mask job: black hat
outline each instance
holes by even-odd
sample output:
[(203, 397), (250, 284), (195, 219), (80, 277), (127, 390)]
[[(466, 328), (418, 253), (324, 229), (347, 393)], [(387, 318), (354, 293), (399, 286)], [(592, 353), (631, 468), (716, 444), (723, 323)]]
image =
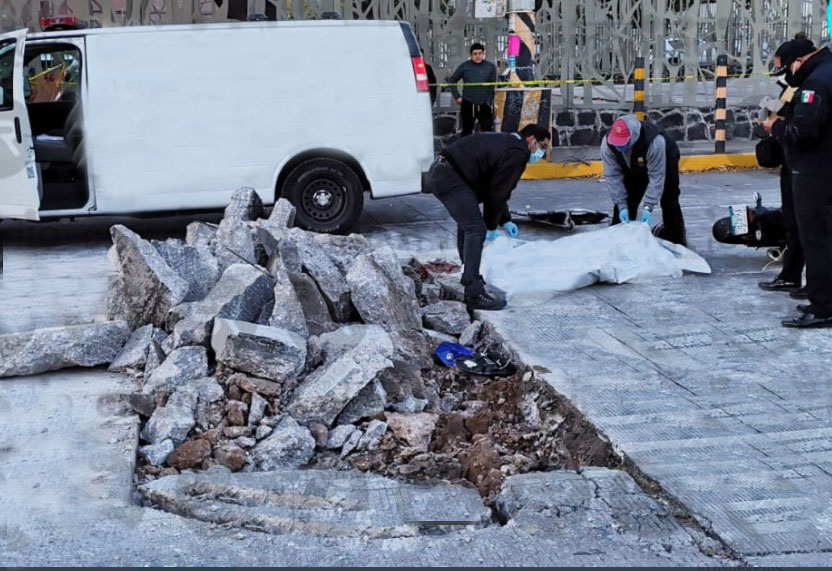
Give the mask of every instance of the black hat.
[(801, 38), (787, 41), (780, 46), (775, 53), (775, 57), (779, 57), (781, 61), (781, 65), (773, 71), (773, 75), (783, 75), (794, 62), (801, 57), (811, 54), (817, 50), (815, 44), (809, 39)]

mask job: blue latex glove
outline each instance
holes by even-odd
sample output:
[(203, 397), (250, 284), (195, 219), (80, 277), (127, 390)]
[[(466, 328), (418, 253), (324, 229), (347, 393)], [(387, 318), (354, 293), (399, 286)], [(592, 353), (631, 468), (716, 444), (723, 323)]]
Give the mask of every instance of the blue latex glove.
[(508, 222), (503, 225), (503, 227), (507, 232), (510, 237), (515, 238), (519, 235), (519, 230), (516, 224), (512, 222)]
[(624, 208), (620, 210), (619, 215), (621, 222), (625, 223), (629, 223), (630, 221), (629, 212), (627, 208)]
[(651, 210), (644, 208), (641, 215), (640, 221), (649, 225), (651, 221), (652, 217), (652, 213)]
[(499, 235), (499, 231), (495, 229), (496, 230), (491, 230), (487, 231), (486, 236), (486, 242), (491, 242), (495, 240)]

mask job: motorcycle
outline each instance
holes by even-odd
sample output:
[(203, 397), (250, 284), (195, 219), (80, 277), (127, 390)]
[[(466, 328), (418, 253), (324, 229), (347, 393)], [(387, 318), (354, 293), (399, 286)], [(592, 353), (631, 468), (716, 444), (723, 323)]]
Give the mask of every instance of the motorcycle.
[(762, 197), (756, 192), (752, 196), (753, 206), (744, 204), (728, 206), (729, 216), (720, 219), (715, 222), (712, 229), (713, 235), (718, 242), (728, 244), (738, 244), (756, 248), (767, 248), (766, 252), (768, 257), (773, 261), (779, 261), (786, 247), (786, 233), (782, 208), (770, 208), (762, 206)]

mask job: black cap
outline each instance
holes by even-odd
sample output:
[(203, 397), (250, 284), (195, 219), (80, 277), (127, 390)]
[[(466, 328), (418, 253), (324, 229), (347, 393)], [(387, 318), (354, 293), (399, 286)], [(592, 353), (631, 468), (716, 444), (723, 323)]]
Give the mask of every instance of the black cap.
[(785, 74), (789, 67), (799, 58), (811, 54), (817, 50), (816, 46), (810, 39), (800, 38), (787, 41), (780, 46), (775, 53), (775, 57), (779, 57), (781, 61), (781, 65), (773, 71), (773, 75), (781, 75)]

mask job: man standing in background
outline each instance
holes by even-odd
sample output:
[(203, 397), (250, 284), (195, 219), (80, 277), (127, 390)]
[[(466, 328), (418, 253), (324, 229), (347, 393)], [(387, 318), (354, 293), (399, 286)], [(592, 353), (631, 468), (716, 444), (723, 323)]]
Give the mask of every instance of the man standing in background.
[[(456, 101), (461, 107), (462, 136), (470, 135), (473, 131), (475, 122), (479, 121), (481, 132), (493, 132), (493, 115), (492, 108), (495, 92), (494, 84), (497, 78), (496, 66), (485, 59), (484, 46), (479, 43), (473, 43), (470, 49), (470, 59), (459, 66), (448, 79), (448, 83), (452, 83), (451, 90)], [(464, 85), (462, 95), (459, 91), (456, 84), (460, 79), (466, 84), (474, 85)], [(491, 85), (477, 85), (485, 83)]]

